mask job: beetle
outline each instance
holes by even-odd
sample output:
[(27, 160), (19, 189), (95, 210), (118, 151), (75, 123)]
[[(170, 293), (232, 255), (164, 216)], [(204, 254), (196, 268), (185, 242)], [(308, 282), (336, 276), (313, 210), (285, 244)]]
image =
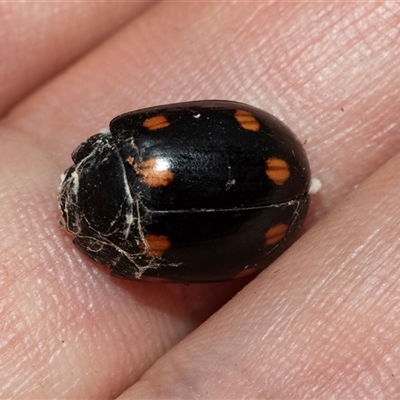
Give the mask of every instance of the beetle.
[(73, 241), (78, 248), (96, 262), (110, 267), (112, 276), (130, 279), (175, 282), (208, 282), (228, 280), (251, 274), (264, 269), (294, 242), (305, 219), (309, 204), (310, 168), (306, 154), (301, 144), (288, 127), (272, 115), (260, 109), (238, 102), (219, 100), (203, 100), (158, 106), (129, 112), (116, 117), (110, 122), (109, 127), (80, 144), (72, 154), (73, 165), (62, 175), (59, 190), (61, 224), (74, 235)]

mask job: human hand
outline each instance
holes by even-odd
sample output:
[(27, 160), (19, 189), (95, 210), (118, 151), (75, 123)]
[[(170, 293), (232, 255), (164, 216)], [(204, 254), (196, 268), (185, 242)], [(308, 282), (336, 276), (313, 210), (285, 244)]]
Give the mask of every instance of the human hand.
[[(0, 209), (1, 360), (0, 397), (47, 398), (113, 398), (125, 391), (121, 398), (183, 398), (222, 399), (257, 398), (398, 397), (400, 361), (400, 294), (398, 189), (400, 185), (399, 130), (400, 51), (399, 44), (400, 9), (397, 4), (245, 3), (163, 3), (35, 3), (5, 3), (0, 6), (1, 112)], [(313, 198), (305, 233), (285, 254), (254, 279), (203, 285), (162, 284), (124, 281), (110, 277), (107, 269), (94, 263), (76, 250), (66, 232), (58, 225), (57, 188), (60, 173), (71, 164), (70, 153), (81, 142), (119, 113), (157, 104), (211, 98), (239, 100), (264, 109), (282, 119), (305, 144), (313, 173), (324, 184), (320, 193)]]

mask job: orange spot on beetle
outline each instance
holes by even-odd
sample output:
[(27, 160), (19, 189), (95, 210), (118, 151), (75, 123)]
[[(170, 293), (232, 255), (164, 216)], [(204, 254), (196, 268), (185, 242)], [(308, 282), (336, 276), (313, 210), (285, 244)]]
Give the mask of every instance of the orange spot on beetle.
[(144, 127), (150, 130), (156, 130), (164, 128), (169, 126), (171, 124), (170, 123), (165, 115), (160, 114), (146, 119), (143, 123)]
[(250, 112), (243, 110), (238, 109), (235, 113), (234, 116), (237, 121), (244, 129), (254, 131), (258, 131), (260, 128), (260, 124), (257, 120)]
[(171, 247), (171, 243), (168, 237), (169, 236), (161, 235), (150, 234), (150, 235), (145, 236), (145, 243), (142, 249), (143, 252), (150, 256), (155, 257), (161, 257), (165, 251)]
[(283, 223), (278, 223), (270, 228), (265, 234), (265, 239), (266, 245), (274, 245), (281, 241), (285, 236), (287, 232), (288, 228), (288, 225)]
[(290, 176), (290, 172), (288, 163), (284, 160), (279, 158), (270, 158), (266, 160), (266, 168), (265, 172), (268, 177), (277, 185), (283, 185), (287, 180)]
[(174, 177), (174, 173), (168, 170), (169, 165), (165, 160), (156, 158), (152, 158), (141, 163), (137, 166), (135, 168), (137, 172), (140, 176), (140, 180), (144, 183), (150, 187), (154, 187), (167, 186), (173, 181)]

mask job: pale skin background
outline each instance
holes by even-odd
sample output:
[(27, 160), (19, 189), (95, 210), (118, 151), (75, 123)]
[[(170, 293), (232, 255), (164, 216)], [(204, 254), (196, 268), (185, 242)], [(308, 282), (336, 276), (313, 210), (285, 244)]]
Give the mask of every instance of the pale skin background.
[[(0, 397), (53, 398), (196, 399), (398, 398), (400, 394), (400, 206), (400, 5), (395, 3), (269, 3), (265, 2), (213, 3), (186, 2), (142, 3), (0, 3), (0, 218)], [(284, 255), (255, 279), (204, 285), (158, 284), (123, 281), (109, 277), (108, 270), (84, 257), (72, 244), (69, 236), (59, 227), (56, 194), (60, 173), (71, 164), (70, 153), (81, 141), (106, 125), (118, 113), (158, 104), (208, 98), (228, 99), (246, 102), (271, 112), (287, 123), (304, 143), (314, 175), (322, 181), (323, 189), (314, 197), (303, 236)]]

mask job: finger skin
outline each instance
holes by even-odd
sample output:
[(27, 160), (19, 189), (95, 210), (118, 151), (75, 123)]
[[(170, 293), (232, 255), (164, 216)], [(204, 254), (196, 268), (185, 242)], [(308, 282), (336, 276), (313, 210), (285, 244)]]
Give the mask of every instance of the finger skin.
[[(212, 98), (234, 99), (261, 107), (285, 121), (306, 145), (313, 173), (323, 182), (323, 189), (313, 200), (307, 225), (313, 225), (399, 150), (398, 120), (400, 76), (399, 49), (396, 37), (399, 25), (398, 5), (391, 3), (384, 4), (254, 3), (249, 7), (248, 3), (165, 3), (153, 8), (118, 33), (16, 106), (1, 123), (0, 192), (0, 232), (1, 254), (0, 282), (2, 297), (0, 333), (3, 372), (0, 379), (1, 397), (115, 397), (137, 381), (153, 363), (230, 299), (246, 282), (238, 281), (215, 285), (164, 285), (136, 282), (123, 282), (110, 277), (106, 269), (90, 261), (74, 248), (68, 235), (58, 226), (57, 189), (60, 173), (71, 164), (70, 153), (84, 139), (106, 125), (112, 117), (125, 111), (168, 102)], [(307, 320), (296, 317), (294, 306), (285, 295), (288, 284), (301, 301), (322, 289), (325, 277), (311, 260), (322, 260), (329, 249), (316, 246), (324, 237), (337, 236), (355, 247), (340, 255), (351, 258), (361, 243), (349, 240), (359, 234), (345, 225), (333, 235), (329, 220), (322, 225), (327, 233), (318, 230), (311, 245), (295, 245), (285, 257), (254, 280), (253, 287), (262, 297), (229, 304), (232, 339), (236, 334), (235, 326), (254, 311), (256, 328), (266, 316), (284, 314), (281, 303), (291, 306), (293, 317), (275, 324), (276, 332), (301, 332)], [(356, 294), (343, 283), (331, 287), (331, 303)], [(258, 340), (238, 339), (245, 352), (253, 356)], [(256, 375), (264, 371), (256, 357), (253, 366), (249, 358), (245, 367)], [(331, 258), (328, 272), (342, 271), (343, 260)], [(185, 376), (196, 379), (188, 365), (179, 360), (176, 365)], [(224, 333), (207, 324), (200, 331), (209, 330), (204, 339)], [(222, 363), (227, 383), (232, 372), (236, 378), (240, 364), (233, 372)], [(365, 365), (362, 350), (354, 353), (354, 359)], [(176, 384), (182, 394), (187, 388), (186, 380)], [(329, 347), (331, 337), (327, 334), (321, 344)], [(301, 371), (302, 360), (297, 358), (296, 371)], [(144, 385), (154, 380), (154, 375), (147, 375)], [(138, 393), (144, 393), (149, 387), (137, 386)], [(229, 360), (229, 340), (224, 345)], [(356, 370), (355, 364), (347, 364), (350, 371)], [(329, 327), (330, 317), (322, 322)], [(199, 385), (196, 393), (204, 393)], [(297, 349), (297, 342), (288, 342)]]
[(4, 115), (11, 107), (36, 88), (54, 76), (130, 21), (131, 21), (152, 4), (149, 0), (148, 2), (121, 3), (113, 4), (89, 2), (72, 3), (64, 2), (49, 3), (43, 2), (5, 2), (0, 4), (0, 116)]

